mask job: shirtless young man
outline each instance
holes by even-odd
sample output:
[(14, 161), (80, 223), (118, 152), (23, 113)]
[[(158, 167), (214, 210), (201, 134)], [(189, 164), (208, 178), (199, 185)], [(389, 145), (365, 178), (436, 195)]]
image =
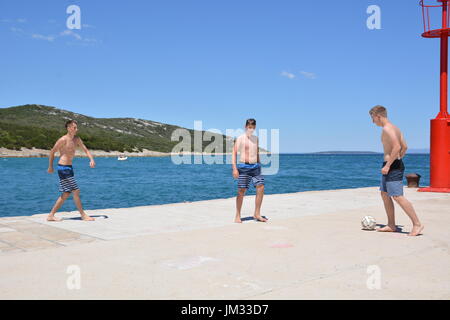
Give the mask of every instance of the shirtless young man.
[(81, 147), (90, 159), (90, 167), (95, 168), (95, 162), (92, 156), (80, 138), (76, 136), (77, 130), (77, 122), (74, 120), (68, 120), (65, 125), (68, 133), (58, 140), (50, 151), (48, 173), (54, 173), (53, 164), (56, 151), (59, 151), (60, 157), (57, 168), (60, 181), (60, 185), (59, 190), (62, 194), (57, 200), (46, 220), (51, 221), (61, 221), (61, 219), (55, 217), (55, 214), (72, 192), (73, 194), (73, 199), (76, 206), (80, 213), (83, 220), (92, 221), (95, 219), (88, 216), (84, 211), (81, 202), (80, 195), (80, 191), (74, 178), (74, 172), (72, 166), (72, 161), (75, 155), (75, 151), (77, 147)]
[(377, 231), (384, 232), (396, 232), (394, 204), (392, 198), (396, 201), (409, 217), (413, 224), (412, 231), (407, 235), (412, 236), (416, 236), (420, 234), (424, 228), (418, 218), (412, 205), (403, 195), (403, 176), (405, 168), (402, 159), (406, 152), (407, 148), (406, 142), (399, 128), (390, 122), (387, 117), (387, 111), (385, 107), (377, 105), (369, 111), (372, 121), (378, 126), (382, 127), (382, 134), (381, 138), (384, 150), (384, 162), (381, 170), (382, 176), (380, 189), (388, 219), (388, 223), (385, 227), (376, 229)]
[[(264, 178), (261, 174), (261, 166), (260, 164), (258, 138), (252, 134), (256, 127), (256, 120), (252, 119), (248, 119), (245, 126), (246, 132), (237, 138), (233, 149), (232, 158), (232, 173), (234, 178), (238, 180), (238, 192), (236, 200), (236, 210), (235, 223), (242, 223), (241, 218), (241, 210), (244, 196), (249, 186), (251, 180), (256, 189), (256, 194), (254, 218), (258, 221), (265, 222), (268, 220), (262, 217), (261, 216), (260, 211), (264, 193)], [(238, 151), (240, 154), (240, 159), (239, 164), (236, 164)]]

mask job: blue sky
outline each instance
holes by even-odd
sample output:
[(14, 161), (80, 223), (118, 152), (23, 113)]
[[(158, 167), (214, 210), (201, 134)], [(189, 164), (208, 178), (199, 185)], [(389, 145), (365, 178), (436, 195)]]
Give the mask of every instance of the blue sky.
[[(240, 128), (247, 117), (256, 117), (259, 128), (280, 130), (280, 152), (306, 152), (326, 150), (362, 150), (381, 151), (380, 130), (371, 123), (367, 110), (377, 104), (386, 105), (392, 121), (401, 127), (411, 148), (429, 148), (429, 120), (435, 117), (439, 108), (439, 40), (420, 38), (423, 30), (421, 12), (417, 0), (353, 0), (331, 1), (295, 0), (135, 0), (123, 1), (87, 0), (43, 0), (37, 1), (3, 0), (0, 4), (0, 36), (2, 43), (0, 66), (0, 108), (31, 103), (50, 105), (97, 117), (136, 117), (193, 128), (194, 120), (203, 120), (203, 129), (216, 128), (222, 130)], [(73, 3), (81, 8), (81, 30), (68, 30), (66, 8)], [(369, 30), (366, 26), (368, 5), (378, 5), (381, 9), (381, 30)]]

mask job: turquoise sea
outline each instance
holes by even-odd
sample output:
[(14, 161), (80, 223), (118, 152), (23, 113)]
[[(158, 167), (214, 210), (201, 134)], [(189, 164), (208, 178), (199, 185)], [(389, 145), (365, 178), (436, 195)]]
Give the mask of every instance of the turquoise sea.
[[(76, 158), (73, 164), (83, 203), (86, 210), (106, 208), (117, 208), (233, 197), (236, 193), (237, 183), (231, 176), (231, 164), (187, 164), (175, 165), (169, 157), (147, 157), (145, 158), (129, 158), (125, 161), (119, 161), (115, 158), (96, 158), (97, 167), (91, 170), (88, 158)], [(281, 154), (279, 173), (266, 176), (266, 194), (298, 192), (303, 191), (379, 186), (381, 164), (383, 159), (381, 154), (360, 155), (300, 154)], [(30, 215), (40, 213), (48, 213), (59, 195), (57, 173), (47, 174), (48, 158), (0, 158), (0, 216)], [(422, 176), (421, 185), (429, 185), (429, 154), (409, 154), (404, 159), (407, 173), (418, 173)], [(76, 209), (71, 198), (62, 207), (61, 211), (72, 211)], [(248, 194), (255, 194), (252, 186)]]

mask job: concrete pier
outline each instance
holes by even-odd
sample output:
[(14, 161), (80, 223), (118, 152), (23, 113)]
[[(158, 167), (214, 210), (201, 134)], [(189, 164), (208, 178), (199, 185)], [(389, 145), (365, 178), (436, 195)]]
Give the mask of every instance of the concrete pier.
[(425, 227), (424, 234), (418, 237), (407, 237), (412, 223), (396, 204), (397, 225), (402, 229), (396, 233), (383, 233), (361, 230), (360, 221), (364, 215), (373, 215), (381, 225), (387, 221), (377, 187), (367, 188), (305, 192), (289, 194), (265, 195), (262, 214), (270, 220), (265, 224), (251, 219), (254, 206), (254, 196), (245, 197), (243, 209), (244, 224), (233, 224), (235, 198), (118, 209), (86, 210), (90, 215), (96, 217), (95, 223), (81, 221), (77, 212), (62, 212), (58, 216), (65, 219), (61, 222), (45, 222), (46, 215), (0, 218), (0, 299), (450, 299), (450, 193), (421, 193), (414, 189), (405, 189), (405, 194), (412, 202)]

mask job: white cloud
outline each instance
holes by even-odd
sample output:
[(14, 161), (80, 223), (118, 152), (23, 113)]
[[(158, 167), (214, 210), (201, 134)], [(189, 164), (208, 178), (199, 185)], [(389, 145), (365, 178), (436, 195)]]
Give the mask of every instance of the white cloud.
[(65, 36), (69, 36), (74, 38), (78, 41), (74, 42), (68, 42), (68, 44), (75, 44), (76, 43), (86, 45), (100, 42), (97, 39), (93, 38), (89, 38), (83, 37), (71, 30), (68, 29), (60, 33), (61, 38), (62, 37)]
[(294, 79), (296, 76), (292, 73), (286, 71), (282, 71), (281, 73), (281, 77), (282, 76), (286, 77), (290, 79)]
[[(71, 30), (68, 29), (63, 31), (56, 35), (45, 35), (37, 33), (30, 34), (31, 38), (38, 40), (42, 40), (50, 42), (52, 42), (59, 38), (68, 37), (75, 39), (75, 42), (70, 42), (66, 44), (75, 44), (77, 43), (85, 45), (97, 43), (99, 42), (97, 39), (93, 38), (83, 38), (82, 36), (75, 32)], [(14, 27), (11, 27), (10, 30), (16, 33), (26, 34), (22, 29)]]
[(317, 77), (317, 75), (315, 73), (303, 71), (300, 71), (300, 75), (301, 74), (305, 77), (309, 79), (316, 79)]
[(2, 18), (1, 20), (0, 18), (0, 22), (5, 23), (26, 23), (27, 21), (27, 19), (23, 18), (9, 19), (11, 18)]
[[(18, 23), (23, 24), (27, 22), (27, 18), (16, 18), (12, 19), (8, 18), (2, 18), (0, 21), (2, 23), (6, 23), (12, 26), (8, 29), (15, 33), (24, 35), (33, 38), (31, 39), (42, 40), (52, 42), (59, 38), (66, 37), (70, 37), (74, 39), (74, 42), (68, 42), (71, 44), (80, 44), (87, 45), (102, 42), (94, 38), (89, 38), (83, 37), (79, 34), (69, 29), (63, 31), (58, 34), (54, 34), (46, 35), (38, 33), (31, 33), (27, 32), (22, 29), (15, 26), (14, 25)], [(87, 24), (83, 24), (82, 27), (87, 29), (90, 28), (95, 28), (95, 26)], [(48, 22), (53, 24), (57, 21), (51, 18)]]
[(14, 27), (10, 27), (10, 30), (15, 33), (23, 33), (23, 30), (20, 28)]
[(44, 40), (51, 42), (55, 40), (56, 37), (51, 35), (46, 36), (41, 34), (32, 34), (31, 36), (33, 39)]
[(98, 42), (97, 39), (93, 38), (84, 38), (85, 43), (86, 42), (97, 43)]
[(78, 34), (71, 30), (67, 29), (60, 33), (60, 36), (71, 36), (78, 40), (83, 40), (83, 38)]

